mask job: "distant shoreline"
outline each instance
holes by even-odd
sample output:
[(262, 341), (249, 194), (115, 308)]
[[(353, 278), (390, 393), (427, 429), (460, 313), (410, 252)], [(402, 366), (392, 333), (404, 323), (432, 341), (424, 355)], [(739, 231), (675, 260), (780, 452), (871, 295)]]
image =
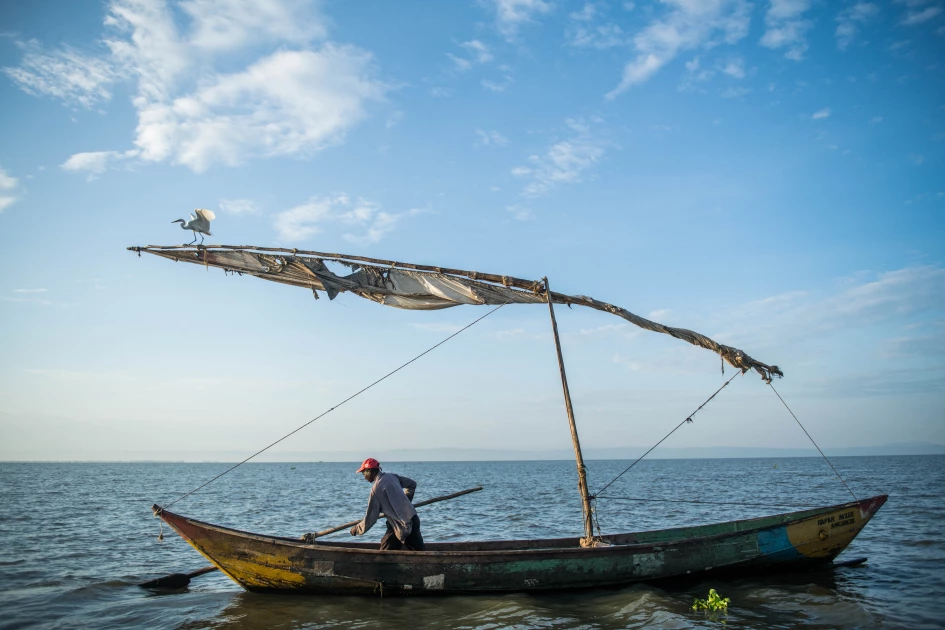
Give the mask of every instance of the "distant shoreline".
[[(527, 451), (521, 450), (478, 449), (397, 449), (387, 450), (367, 448), (361, 451), (313, 452), (296, 451), (268, 453), (248, 463), (329, 463), (360, 462), (368, 454), (384, 462), (470, 462), (573, 461), (573, 452), (563, 449)], [(57, 454), (45, 455), (27, 452), (0, 454), (0, 463), (233, 463), (244, 460), (246, 453), (231, 451), (216, 452), (138, 451), (118, 457), (95, 453), (84, 456)], [(648, 460), (763, 459), (821, 457), (815, 449), (788, 449), (737, 447), (666, 448), (646, 456)], [(913, 444), (823, 449), (828, 457), (860, 457), (927, 456), (945, 455), (945, 446), (936, 444)], [(585, 459), (591, 461), (625, 461), (639, 458), (647, 449), (636, 447), (621, 448), (584, 448)]]

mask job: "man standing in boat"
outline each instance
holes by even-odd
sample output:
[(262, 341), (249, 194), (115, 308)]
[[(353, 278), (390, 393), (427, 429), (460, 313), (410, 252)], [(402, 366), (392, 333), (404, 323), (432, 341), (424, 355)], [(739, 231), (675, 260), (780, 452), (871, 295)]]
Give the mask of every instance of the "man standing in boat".
[(351, 536), (363, 535), (373, 526), (383, 511), (387, 521), (387, 530), (380, 543), (380, 550), (400, 550), (423, 551), (425, 547), (420, 530), (420, 521), (416, 511), (411, 502), (417, 485), (414, 480), (399, 475), (383, 472), (378, 461), (373, 458), (367, 458), (357, 472), (363, 474), (365, 480), (372, 483), (366, 515), (362, 521), (350, 529)]

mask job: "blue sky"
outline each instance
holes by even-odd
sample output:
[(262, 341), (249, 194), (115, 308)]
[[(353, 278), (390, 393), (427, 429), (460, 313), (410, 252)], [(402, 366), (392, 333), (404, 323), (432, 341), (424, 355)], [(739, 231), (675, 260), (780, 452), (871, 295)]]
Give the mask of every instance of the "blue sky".
[[(939, 1), (848, 2), (768, 1), (563, 2), (514, 0), (430, 3), (310, 2), (299, 0), (114, 0), (10, 3), (0, 5), (0, 398), (0, 458), (226, 458), (249, 452), (296, 427), (482, 314), (471, 306), (427, 313), (396, 311), (349, 296), (315, 302), (308, 292), (128, 253), (127, 245), (183, 243), (191, 239), (171, 222), (199, 206), (215, 210), (211, 243), (295, 247), (549, 279), (556, 291), (593, 296), (669, 325), (691, 328), (785, 369), (776, 386), (822, 446), (838, 447), (921, 441), (945, 444), (945, 14)], [(292, 453), (450, 447), (521, 449), (567, 449), (569, 441), (546, 310), (510, 305), (403, 372), (279, 446)], [(581, 437), (585, 446), (649, 446), (722, 383), (718, 357), (595, 311), (558, 309)], [(805, 446), (806, 439), (768, 387), (752, 375), (738, 380), (672, 440), (671, 446)]]

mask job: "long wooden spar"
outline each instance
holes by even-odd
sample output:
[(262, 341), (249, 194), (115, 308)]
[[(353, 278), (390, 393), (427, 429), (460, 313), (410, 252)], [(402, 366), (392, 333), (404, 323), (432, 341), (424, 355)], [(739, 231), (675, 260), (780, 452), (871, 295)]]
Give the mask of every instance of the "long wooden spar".
[[(378, 301), (393, 291), (383, 284), (362, 285), (348, 278), (336, 276), (323, 268), (317, 273), (301, 262), (332, 262), (372, 269), (379, 274), (395, 269), (422, 274), (436, 274), (445, 278), (462, 279), (470, 289), (492, 292), (491, 299), (481, 300), (480, 304), (526, 303), (542, 303), (549, 298), (557, 304), (579, 305), (615, 315), (641, 328), (670, 336), (719, 354), (724, 361), (741, 371), (754, 370), (767, 382), (784, 375), (776, 365), (769, 365), (755, 359), (740, 349), (722, 344), (692, 330), (668, 326), (649, 320), (617, 306), (582, 295), (570, 295), (548, 292), (542, 282), (501, 275), (436, 266), (415, 264), (360, 256), (295, 249), (229, 245), (169, 246), (148, 245), (127, 247), (131, 251), (140, 254), (144, 252), (177, 261), (216, 267), (277, 282), (311, 289), (317, 298), (317, 290), (328, 291), (320, 279), (329, 278), (335, 292), (348, 291)], [(236, 260), (234, 256), (252, 256), (252, 264), (245, 266), (246, 259)], [(439, 308), (452, 305), (443, 303)], [(335, 295), (329, 290), (329, 298)]]
[(545, 276), (542, 280), (547, 298), (562, 384), (565, 403), (576, 461), (578, 476), (578, 485), (582, 503), (585, 536), (581, 541), (582, 546), (593, 546), (592, 510), (587, 482), (587, 473), (583, 458), (576, 426), (563, 357), (548, 280)]

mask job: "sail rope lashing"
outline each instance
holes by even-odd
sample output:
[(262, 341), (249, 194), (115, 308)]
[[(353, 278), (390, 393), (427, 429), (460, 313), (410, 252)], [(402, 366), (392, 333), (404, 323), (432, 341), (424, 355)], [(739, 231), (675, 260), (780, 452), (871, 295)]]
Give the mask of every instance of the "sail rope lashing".
[(488, 312), (408, 361), (383, 376), (309, 421), (238, 463), (194, 489), (181, 496), (162, 508), (166, 509), (210, 484), (306, 427), (375, 386), (445, 343), (502, 308), (506, 304), (500, 304)]
[(823, 506), (818, 505), (777, 502), (768, 503), (718, 501), (694, 500), (626, 497), (603, 496), (597, 495), (598, 499), (621, 501), (648, 502), (678, 503), (714, 505), (727, 505), (757, 507), (769, 508), (774, 507), (815, 508), (820, 508)]
[(730, 383), (737, 376), (747, 371), (747, 367), (737, 371), (717, 390), (696, 409), (652, 447), (648, 450), (614, 478), (606, 484), (592, 496), (595, 497), (605, 490), (631, 469), (677, 430), (685, 424), (693, 422), (692, 417), (697, 413)]
[(784, 400), (774, 387), (772, 383), (768, 381), (768, 384), (782, 403), (804, 432), (821, 455), (830, 468), (831, 468), (843, 485), (851, 495), (855, 501), (858, 500), (855, 494), (821, 449)]

